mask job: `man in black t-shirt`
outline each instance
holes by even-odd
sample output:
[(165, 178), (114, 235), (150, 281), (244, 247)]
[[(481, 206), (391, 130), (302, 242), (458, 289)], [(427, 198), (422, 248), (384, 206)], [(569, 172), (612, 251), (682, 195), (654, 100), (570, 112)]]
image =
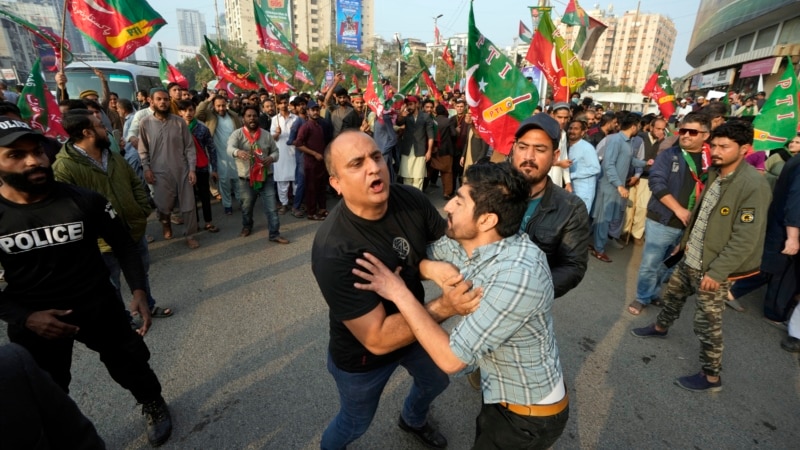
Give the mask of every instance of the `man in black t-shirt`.
[[(0, 254), (0, 263), (5, 269), (6, 289), (0, 292), (0, 319), (8, 323), (9, 340), (25, 347), (44, 371), (67, 393), (71, 377), (70, 370), (73, 342), (77, 340), (97, 352), (114, 380), (130, 391), (143, 406), (149, 442), (155, 446), (163, 444), (169, 437), (172, 428), (169, 410), (161, 394), (161, 385), (147, 362), (150, 354), (142, 339), (151, 322), (145, 289), (144, 272), (136, 245), (110, 203), (96, 192), (56, 182), (42, 145), (42, 136), (32, 131), (26, 123), (0, 116)], [(133, 294), (130, 310), (141, 314), (145, 323), (136, 333), (131, 329), (122, 304), (118, 301), (97, 244), (97, 237), (101, 237), (113, 248)]]
[[(426, 256), (426, 245), (443, 235), (447, 223), (420, 191), (400, 185), (389, 185), (389, 173), (384, 159), (374, 140), (362, 132), (345, 131), (325, 150), (325, 161), (333, 187), (344, 199), (331, 213), (317, 233), (312, 249), (312, 269), (330, 310), (330, 333), (328, 368), (335, 379), (341, 400), (340, 411), (322, 435), (321, 449), (342, 449), (366, 432), (376, 410), (384, 386), (398, 365), (404, 366), (415, 379), (400, 416), (399, 426), (433, 448), (446, 448), (447, 440), (427, 422), (427, 414), (431, 403), (449, 384), (448, 378), (415, 341), (413, 334), (394, 304), (371, 292), (355, 289), (354, 282), (365, 282), (351, 272), (364, 252), (370, 252), (392, 269), (401, 268), (400, 273), (409, 289), (422, 304), (425, 296), (417, 265)], [(479, 290), (469, 291), (471, 285), (461, 279), (456, 268), (450, 273), (441, 275), (448, 278), (444, 289), (445, 295), (426, 304), (426, 310), (439, 322), (457, 314), (469, 313), (477, 304)]]

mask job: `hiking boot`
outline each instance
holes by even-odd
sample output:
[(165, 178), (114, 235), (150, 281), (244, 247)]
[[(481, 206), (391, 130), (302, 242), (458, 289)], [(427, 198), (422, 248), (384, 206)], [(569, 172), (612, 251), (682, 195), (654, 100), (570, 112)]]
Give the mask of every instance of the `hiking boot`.
[(446, 448), (448, 443), (446, 438), (437, 430), (428, 423), (419, 428), (414, 428), (407, 424), (401, 415), (398, 422), (398, 426), (404, 431), (414, 435), (422, 442), (429, 447), (434, 448)]
[(658, 331), (655, 326), (655, 322), (645, 327), (637, 328), (632, 329), (631, 332), (634, 336), (644, 338), (653, 337), (664, 338), (668, 335), (668, 330), (663, 331)]
[(715, 382), (711, 383), (703, 372), (700, 373), (693, 375), (678, 378), (675, 382), (676, 385), (687, 390), (695, 392), (718, 392), (722, 390), (722, 383), (720, 378)]
[(148, 441), (153, 447), (157, 447), (163, 444), (169, 439), (172, 429), (172, 423), (170, 413), (164, 399), (160, 399), (142, 404), (142, 414), (145, 416)]

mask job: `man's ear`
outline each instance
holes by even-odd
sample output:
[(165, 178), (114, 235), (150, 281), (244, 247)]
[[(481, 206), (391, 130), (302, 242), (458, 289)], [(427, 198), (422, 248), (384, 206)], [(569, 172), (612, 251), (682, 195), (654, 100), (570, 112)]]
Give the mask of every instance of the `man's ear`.
[(483, 213), (479, 218), (477, 224), (480, 231), (485, 232), (489, 231), (497, 226), (499, 222), (499, 216), (495, 213)]
[(329, 182), (331, 186), (337, 193), (337, 195), (341, 195), (338, 178), (333, 175), (329, 175)]

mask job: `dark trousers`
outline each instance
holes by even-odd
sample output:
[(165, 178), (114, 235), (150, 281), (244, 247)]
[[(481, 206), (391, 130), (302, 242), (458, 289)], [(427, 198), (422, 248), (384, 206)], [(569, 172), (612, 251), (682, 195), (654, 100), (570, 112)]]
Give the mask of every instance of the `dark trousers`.
[(49, 340), (41, 337), (23, 326), (8, 324), (8, 336), (10, 341), (26, 348), (40, 367), (51, 375), (56, 384), (68, 394), (71, 377), (70, 371), (74, 341), (79, 341), (98, 354), (113, 379), (121, 386), (130, 391), (139, 404), (161, 399), (161, 385), (148, 363), (150, 353), (142, 338), (131, 329), (122, 304), (117, 299), (113, 288), (110, 283), (98, 289), (87, 298), (88, 305), (64, 307), (60, 309), (73, 309), (73, 314), (59, 318), (65, 322), (78, 326), (80, 330), (75, 337)]
[[(210, 172), (205, 168), (196, 170), (196, 182), (194, 188), (195, 198), (200, 200), (202, 207), (203, 218), (205, 223), (211, 223), (212, 219), (210, 183)], [(199, 223), (199, 211), (196, 207), (196, 214), (197, 220)]]
[(483, 404), (480, 412), (476, 420), (476, 439), (472, 450), (479, 450), (548, 449), (556, 442), (563, 432), (569, 417), (569, 406), (556, 415), (544, 417), (522, 416), (509, 411), (498, 404)]
[(733, 297), (737, 299), (767, 284), (767, 289), (764, 299), (764, 316), (770, 320), (781, 322), (788, 321), (794, 301), (794, 296), (797, 292), (797, 272), (798, 268), (794, 256), (781, 255), (783, 261), (771, 264), (773, 272), (762, 271), (757, 274), (747, 278), (736, 280), (730, 290)]
[(327, 171), (323, 161), (317, 161), (313, 156), (305, 155), (304, 165), (305, 175), (305, 197), (306, 211), (309, 216), (317, 214), (318, 210), (326, 209), (326, 195)]
[(58, 448), (83, 449), (105, 449), (105, 445), (92, 424), (81, 412), (73, 400), (61, 390), (47, 373), (40, 369), (31, 356), (25, 349), (14, 343), (0, 347), (0, 427), (3, 431), (0, 441), (0, 446), (9, 449), (35, 449)]

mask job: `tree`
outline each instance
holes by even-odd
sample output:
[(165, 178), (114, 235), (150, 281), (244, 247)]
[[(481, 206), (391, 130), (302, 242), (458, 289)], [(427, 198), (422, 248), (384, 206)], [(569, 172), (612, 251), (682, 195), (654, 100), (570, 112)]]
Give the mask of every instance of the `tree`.
[[(186, 57), (175, 65), (182, 74), (186, 77), (190, 87), (198, 90), (202, 89), (204, 84), (215, 79), (215, 75), (206, 62), (208, 60), (208, 51), (204, 44), (201, 48), (200, 52), (202, 56)], [(221, 48), (228, 54), (235, 59), (246, 64), (250, 61), (244, 45), (234, 41), (228, 41), (222, 40), (220, 43)]]

